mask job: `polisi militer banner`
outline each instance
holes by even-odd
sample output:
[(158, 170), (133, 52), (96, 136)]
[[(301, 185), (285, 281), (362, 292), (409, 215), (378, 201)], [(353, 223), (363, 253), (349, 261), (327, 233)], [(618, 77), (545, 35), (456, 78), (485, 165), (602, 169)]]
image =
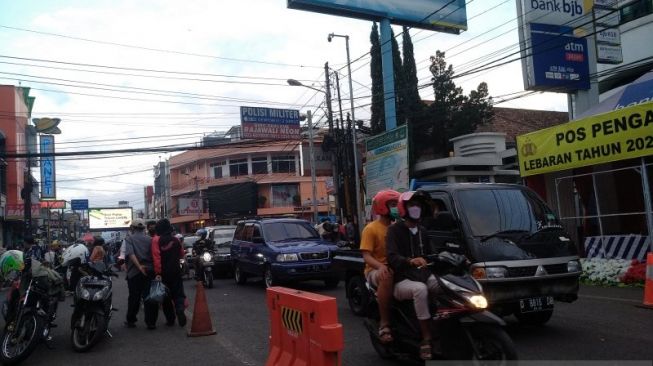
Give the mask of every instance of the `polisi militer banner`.
[(240, 106), (241, 116), (241, 126), (242, 138), (247, 139), (281, 140), (300, 139), (300, 115), (298, 110), (281, 109)]
[(517, 137), (517, 144), (521, 177), (622, 160), (646, 156), (653, 154), (653, 102), (650, 102), (586, 118), (523, 135)]
[(465, 0), (288, 0), (288, 8), (304, 10), (329, 14), (377, 21), (383, 18), (388, 18), (393, 24), (458, 34), (462, 30), (467, 30), (466, 5)]

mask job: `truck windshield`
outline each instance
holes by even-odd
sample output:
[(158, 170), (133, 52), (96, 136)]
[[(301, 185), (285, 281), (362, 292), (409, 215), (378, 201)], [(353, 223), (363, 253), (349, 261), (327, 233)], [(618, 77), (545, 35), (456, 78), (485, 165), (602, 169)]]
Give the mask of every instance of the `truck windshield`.
[(494, 235), (503, 232), (517, 232), (532, 233), (549, 228), (561, 228), (559, 222), (551, 210), (535, 195), (525, 190), (519, 189), (473, 189), (458, 192), (458, 199), (462, 206), (462, 214), (466, 217), (474, 236), (483, 237)]
[(263, 225), (266, 241), (276, 242), (296, 240), (315, 239), (319, 239), (319, 236), (315, 230), (311, 227), (309, 223), (297, 222), (276, 222), (272, 223), (266, 223)]

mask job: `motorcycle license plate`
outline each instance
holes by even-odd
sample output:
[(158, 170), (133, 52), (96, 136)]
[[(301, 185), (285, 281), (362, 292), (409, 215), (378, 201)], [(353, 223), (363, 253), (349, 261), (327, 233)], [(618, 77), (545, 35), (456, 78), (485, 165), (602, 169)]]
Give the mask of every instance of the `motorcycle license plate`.
[(519, 300), (520, 310), (521, 313), (526, 313), (543, 311), (553, 309), (554, 301), (553, 297), (549, 296), (544, 296), (542, 297), (538, 297), (522, 299)]

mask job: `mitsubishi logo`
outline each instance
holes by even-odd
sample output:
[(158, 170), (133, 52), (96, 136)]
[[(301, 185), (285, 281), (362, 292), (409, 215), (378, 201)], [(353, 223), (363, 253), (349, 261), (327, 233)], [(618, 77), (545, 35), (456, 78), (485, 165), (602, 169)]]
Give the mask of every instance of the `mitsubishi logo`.
[(544, 267), (541, 265), (539, 265), (536, 271), (535, 276), (544, 276), (548, 274)]

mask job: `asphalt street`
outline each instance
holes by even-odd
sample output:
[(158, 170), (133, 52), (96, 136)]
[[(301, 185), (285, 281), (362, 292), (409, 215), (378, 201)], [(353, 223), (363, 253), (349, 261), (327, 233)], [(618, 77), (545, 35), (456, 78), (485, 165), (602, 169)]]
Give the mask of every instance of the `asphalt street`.
[[(197, 338), (187, 337), (185, 328), (165, 326), (161, 313), (157, 330), (147, 330), (141, 321), (136, 329), (127, 329), (123, 325), (126, 307), (126, 281), (122, 278), (115, 280), (114, 305), (120, 309), (111, 322), (110, 329), (114, 338), (107, 337), (87, 354), (77, 354), (72, 351), (69, 338), (70, 298), (61, 304), (58, 317), (59, 326), (54, 333), (54, 350), (41, 345), (25, 364), (32, 365), (130, 365), (134, 364), (169, 365), (189, 364), (244, 365), (264, 365), (267, 357), (269, 324), (264, 288), (260, 281), (251, 280), (244, 286), (237, 286), (232, 279), (217, 279), (215, 288), (206, 290), (211, 316), (217, 335)], [(651, 341), (653, 325), (653, 311), (635, 306), (641, 303), (643, 290), (630, 288), (603, 288), (582, 286), (580, 299), (572, 304), (558, 304), (553, 318), (545, 327), (528, 327), (517, 324), (515, 319), (508, 318), (508, 331), (516, 343), (520, 358), (532, 360), (653, 360), (653, 350)], [(299, 289), (337, 297), (338, 303), (339, 321), (343, 324), (345, 335), (344, 365), (396, 365), (399, 363), (382, 360), (375, 354), (363, 325), (363, 319), (349, 312), (342, 282), (335, 290), (325, 290), (320, 282), (299, 285)], [(186, 292), (191, 300), (190, 313), (194, 301), (195, 281), (187, 280)]]

